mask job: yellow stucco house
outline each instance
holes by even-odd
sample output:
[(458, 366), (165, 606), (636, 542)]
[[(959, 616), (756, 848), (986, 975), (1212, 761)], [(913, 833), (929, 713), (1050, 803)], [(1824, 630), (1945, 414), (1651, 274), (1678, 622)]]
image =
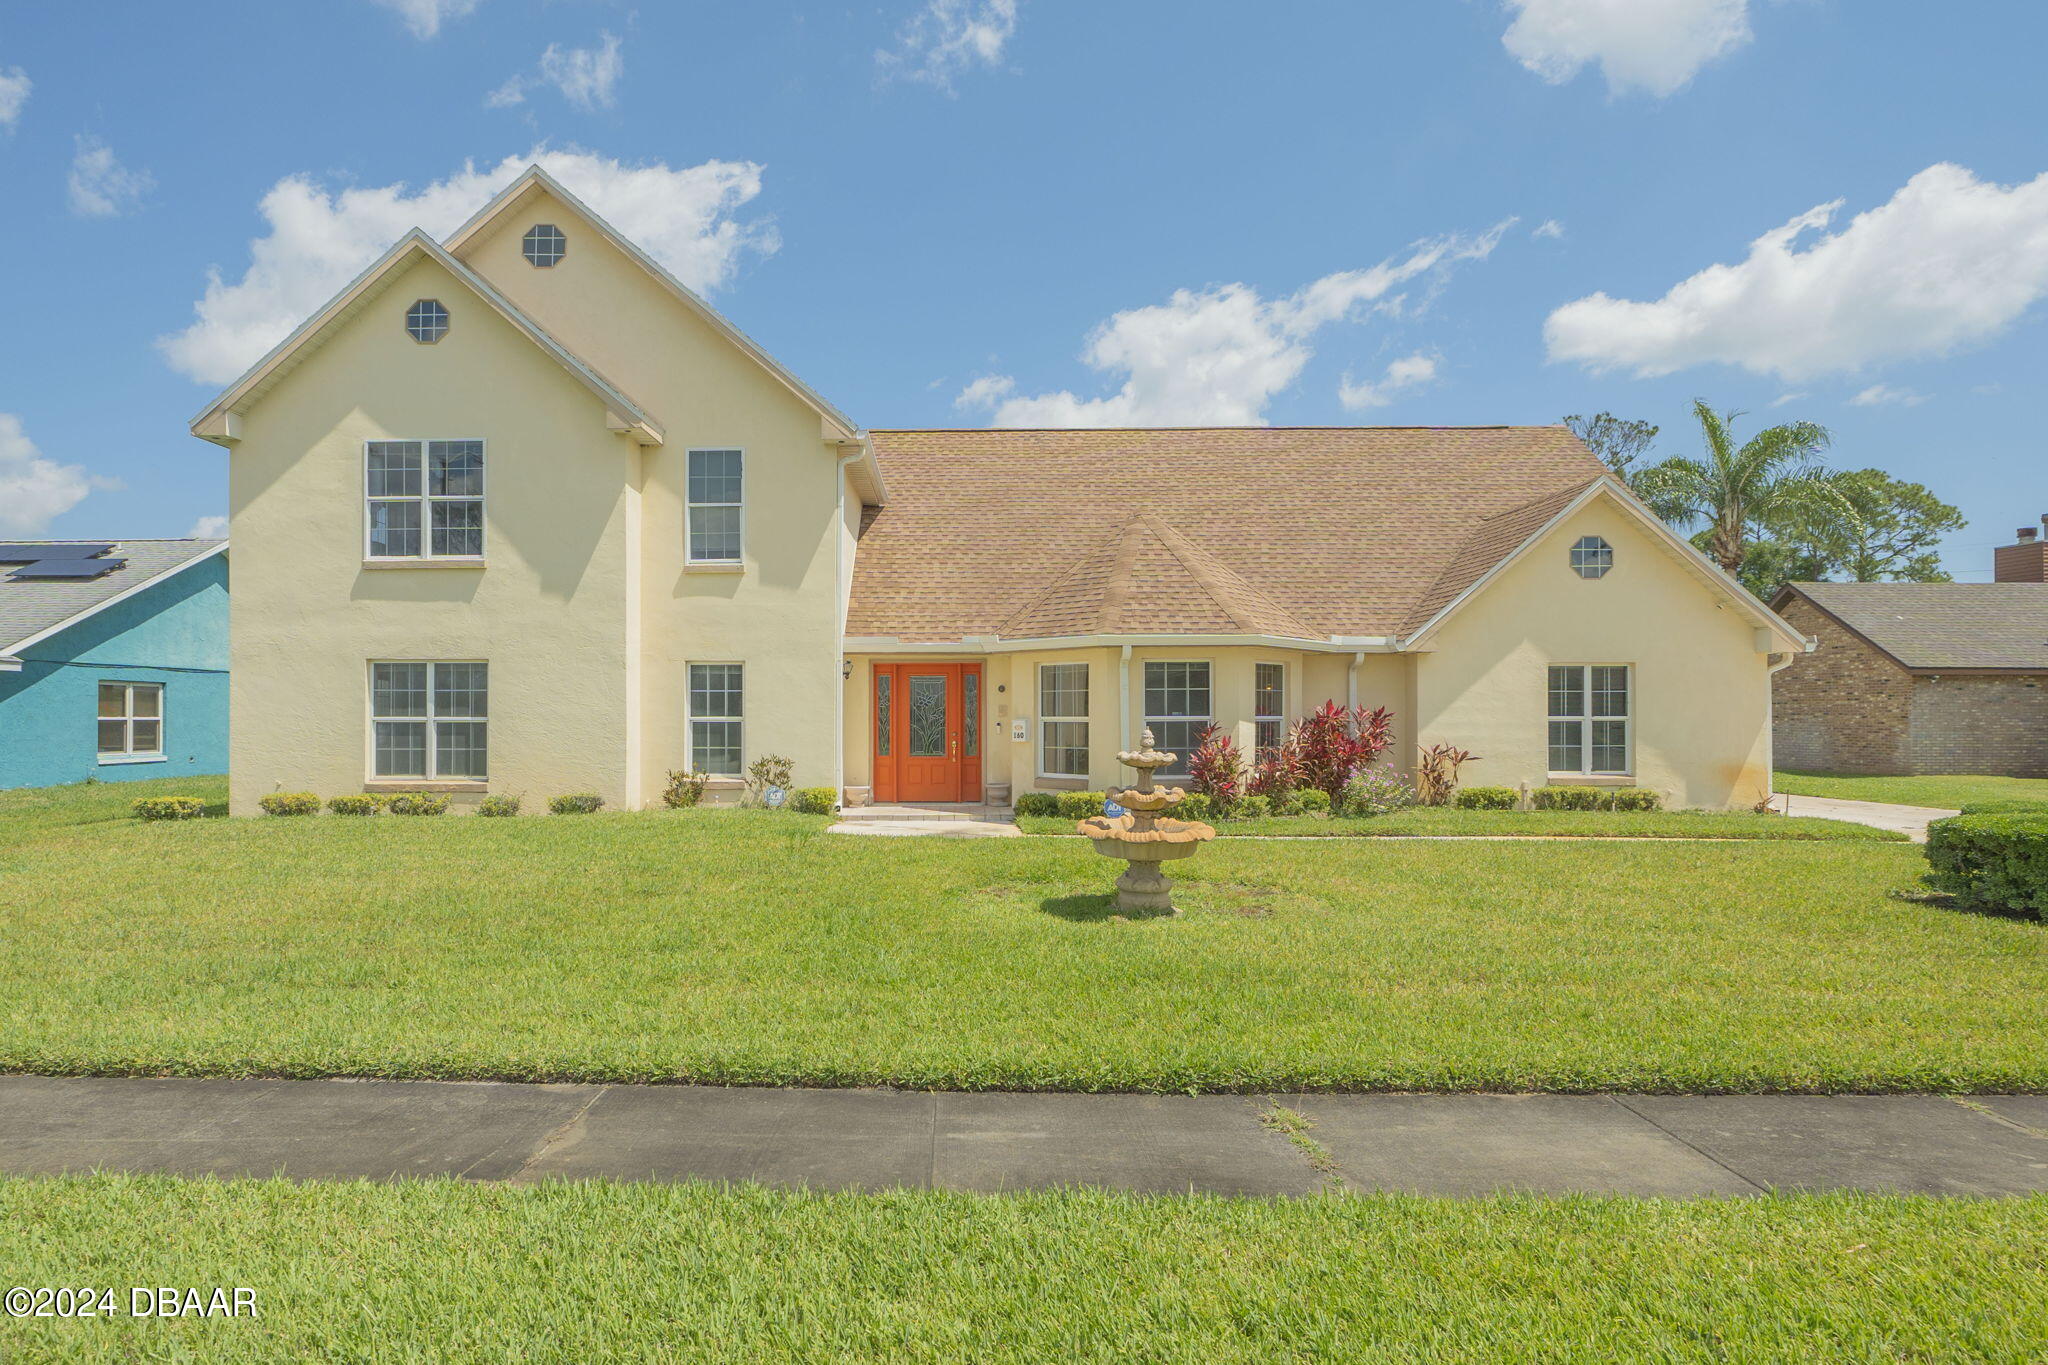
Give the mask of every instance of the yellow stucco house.
[(1400, 757), (1439, 740), (1476, 751), (1468, 782), (1640, 784), (1683, 806), (1749, 805), (1769, 791), (1770, 677), (1805, 641), (1646, 512), (1562, 427), (1092, 430), (865, 430), (844, 416), (536, 167), (444, 242), (412, 232), (196, 417), (192, 432), (232, 450), (231, 806), (246, 814), (270, 791), (443, 790), (462, 806), (487, 793), (599, 792), (615, 808), (657, 804), (668, 769), (706, 770), (725, 791), (756, 756), (793, 758), (798, 784), (843, 787), (849, 803), (1003, 800), (1019, 790), (1097, 788), (1123, 776), (1114, 758), (1148, 724), (1175, 751), (1209, 722), (1233, 730), (1247, 752), (1325, 699), (1392, 708)]

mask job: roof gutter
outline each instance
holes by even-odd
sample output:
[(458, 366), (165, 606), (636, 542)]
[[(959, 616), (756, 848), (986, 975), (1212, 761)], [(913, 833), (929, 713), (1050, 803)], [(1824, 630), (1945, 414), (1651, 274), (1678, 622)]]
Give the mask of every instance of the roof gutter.
[(1322, 640), (1258, 634), (1117, 634), (1018, 638), (966, 635), (957, 640), (905, 641), (893, 636), (847, 636), (844, 646), (849, 653), (986, 654), (1047, 650), (1117, 647), (1217, 648), (1250, 647), (1339, 654), (1394, 653), (1398, 647), (1394, 637), (1332, 637)]

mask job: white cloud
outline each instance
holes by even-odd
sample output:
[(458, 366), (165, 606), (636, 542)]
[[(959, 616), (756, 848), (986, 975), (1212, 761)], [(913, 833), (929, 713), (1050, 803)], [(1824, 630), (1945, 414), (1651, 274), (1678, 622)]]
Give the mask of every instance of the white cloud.
[(1774, 409), (1782, 407), (1794, 402), (1809, 398), (1810, 393), (1803, 391), (1785, 393), (1774, 399), (1769, 406)]
[(68, 178), (68, 198), (71, 211), (81, 217), (115, 217), (134, 207), (156, 184), (149, 172), (133, 170), (121, 164), (110, 147), (101, 138), (79, 134)]
[(26, 434), (18, 415), (0, 412), (0, 533), (18, 536), (38, 535), (46, 530), (50, 521), (75, 507), (87, 496), (94, 484), (81, 467), (59, 465), (44, 458)]
[(413, 191), (402, 183), (328, 191), (306, 174), (287, 176), (266, 192), (258, 207), (270, 230), (251, 243), (251, 259), (240, 279), (230, 282), (212, 269), (192, 326), (156, 341), (174, 369), (198, 381), (217, 384), (232, 380), (415, 225), (437, 236), (447, 236), (530, 164), (538, 162), (693, 289), (708, 293), (731, 279), (745, 251), (772, 252), (779, 245), (771, 225), (738, 222), (732, 215), (760, 193), (762, 167), (750, 162), (708, 161), (695, 166), (631, 165), (587, 151), (537, 149), (481, 170), (466, 162), (460, 171)]
[(1376, 314), (1398, 315), (1408, 308), (1405, 294), (1394, 292), (1401, 284), (1427, 276), (1438, 282), (1452, 264), (1488, 257), (1513, 219), (1477, 236), (1454, 234), (1418, 244), (1405, 258), (1320, 278), (1292, 294), (1269, 301), (1243, 283), (1174, 292), (1168, 302), (1117, 313), (1094, 330), (1081, 357), (1093, 370), (1126, 376), (1116, 393), (1087, 399), (1065, 390), (1041, 395), (1017, 395), (1008, 376), (978, 378), (959, 398), (963, 404), (994, 405), (992, 425), (1012, 427), (1100, 427), (1153, 425), (1258, 425), (1271, 398), (1293, 384), (1313, 354), (1311, 339), (1324, 326)]
[(976, 379), (966, 386), (955, 398), (953, 406), (964, 409), (981, 408), (994, 408), (1015, 389), (1015, 380), (1007, 376), (984, 376)]
[(1588, 63), (1598, 63), (1613, 94), (1638, 89), (1660, 97), (1675, 93), (1709, 62), (1749, 42), (1752, 36), (1747, 17), (1747, 0), (1505, 0), (1515, 19), (1503, 36), (1503, 44), (1522, 65), (1555, 85), (1572, 80)]
[(426, 40), (436, 36), (444, 22), (464, 17), (475, 11), (482, 0), (373, 0), (373, 2), (400, 15), (416, 38)]
[(1883, 384), (1876, 384), (1864, 389), (1847, 401), (1854, 406), (1917, 406), (1927, 401), (1927, 397), (1908, 389), (1898, 388)]
[(1557, 219), (1547, 219), (1532, 231), (1531, 238), (1556, 240), (1561, 239), (1566, 235), (1563, 226)]
[(0, 68), (0, 128), (12, 129), (16, 124), (33, 88), (33, 83), (21, 67)]
[(1439, 363), (1437, 358), (1426, 353), (1418, 352), (1391, 362), (1378, 382), (1353, 382), (1347, 373), (1340, 386), (1339, 397), (1344, 408), (1356, 411), (1391, 405), (1402, 394), (1433, 382), (1438, 375)]
[(929, 0), (899, 33), (895, 50), (877, 50), (876, 61), (882, 76), (896, 76), (929, 84), (952, 93), (955, 78), (974, 65), (996, 66), (1016, 27), (1018, 0)]
[(624, 72), (619, 37), (604, 31), (601, 47), (564, 49), (558, 44), (549, 44), (540, 58), (537, 75), (515, 74), (488, 95), (484, 103), (490, 108), (505, 108), (524, 103), (528, 89), (540, 84), (553, 85), (570, 103), (588, 112), (616, 105), (616, 87)]
[[(1967, 344), (1987, 340), (2008, 327), (2048, 291), (2048, 174), (2012, 188), (1985, 182), (1963, 167), (1941, 162), (1915, 175), (1886, 204), (1856, 216), (1840, 233), (1825, 232), (1841, 201), (1816, 207), (1758, 238), (1739, 265), (1716, 264), (1676, 284), (1658, 301), (1631, 301), (1597, 293), (1557, 308), (1545, 323), (1549, 356), (1601, 370), (1625, 367), (1639, 377), (1656, 377), (1701, 364), (1726, 363), (1793, 382), (1895, 360), (1943, 355)], [(1803, 250), (1800, 238), (1818, 233)]]
[(227, 535), (229, 527), (229, 518), (221, 515), (208, 515), (199, 517), (187, 532), (187, 538), (204, 539), (218, 538)]

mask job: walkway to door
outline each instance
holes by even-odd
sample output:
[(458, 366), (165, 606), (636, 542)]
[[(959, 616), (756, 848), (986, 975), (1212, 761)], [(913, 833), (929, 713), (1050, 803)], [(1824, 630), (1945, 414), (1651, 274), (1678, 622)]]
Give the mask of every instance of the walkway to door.
[(890, 836), (932, 835), (954, 838), (1019, 837), (1021, 833), (1008, 806), (973, 803), (930, 803), (879, 805), (845, 808), (838, 823), (829, 828), (830, 833)]

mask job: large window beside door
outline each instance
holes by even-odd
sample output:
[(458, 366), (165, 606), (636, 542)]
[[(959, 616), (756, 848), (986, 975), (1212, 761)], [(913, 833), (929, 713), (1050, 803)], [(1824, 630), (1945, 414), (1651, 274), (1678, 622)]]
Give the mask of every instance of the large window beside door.
[(1086, 778), (1089, 773), (1089, 665), (1080, 663), (1040, 664), (1039, 670), (1040, 776)]
[(372, 777), (379, 779), (481, 781), (487, 777), (488, 664), (481, 662), (404, 662), (374, 662), (371, 667)]
[(163, 691), (161, 683), (101, 682), (98, 687), (97, 720), (97, 751), (101, 763), (160, 758), (163, 752)]
[(689, 664), (688, 718), (690, 742), (690, 765), (693, 772), (735, 777), (743, 772), (743, 666), (735, 663)]
[(1152, 730), (1157, 748), (1177, 755), (1173, 765), (1158, 771), (1168, 777), (1188, 777), (1193, 751), (1213, 717), (1210, 664), (1205, 661), (1146, 661), (1144, 668), (1144, 724)]
[(1631, 771), (1631, 671), (1628, 665), (1567, 665), (1548, 668), (1548, 768), (1553, 774), (1624, 775)]

